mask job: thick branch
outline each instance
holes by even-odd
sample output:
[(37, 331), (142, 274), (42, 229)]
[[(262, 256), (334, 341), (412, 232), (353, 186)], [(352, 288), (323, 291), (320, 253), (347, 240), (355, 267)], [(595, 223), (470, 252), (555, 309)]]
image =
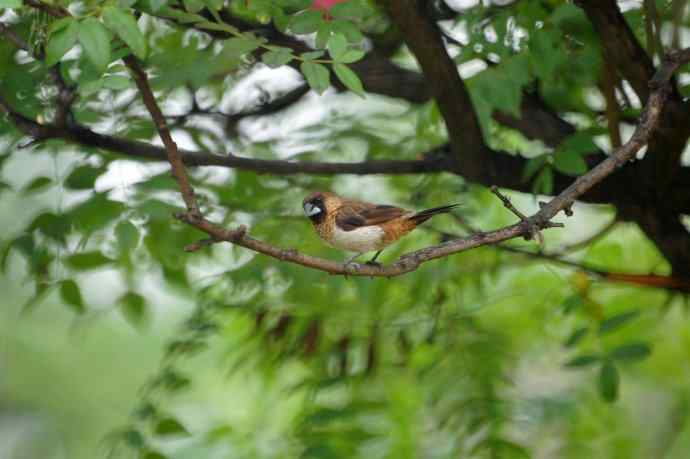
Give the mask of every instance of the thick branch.
[(405, 42), (417, 59), (445, 121), (453, 149), (461, 169), (465, 171), (470, 180), (482, 174), (482, 162), (487, 152), (479, 122), (468, 92), (458, 72), (457, 66), (448, 55), (442, 35), (436, 23), (428, 15), (427, 2), (418, 0), (387, 0), (382, 2), (393, 22), (403, 34)]
[(645, 104), (650, 93), (648, 82), (653, 76), (655, 71), (653, 63), (632, 32), (618, 6), (616, 0), (579, 0), (575, 2), (582, 7), (600, 37), (606, 58), (609, 62), (613, 63), (623, 76), (629, 82), (640, 99)]

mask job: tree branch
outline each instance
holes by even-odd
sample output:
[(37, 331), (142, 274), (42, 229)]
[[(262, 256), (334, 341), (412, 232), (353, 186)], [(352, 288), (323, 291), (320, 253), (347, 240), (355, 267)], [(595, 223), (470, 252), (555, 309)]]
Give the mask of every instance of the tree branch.
[(655, 73), (653, 62), (637, 40), (627, 23), (618, 6), (616, 0), (576, 0), (576, 4), (582, 7), (600, 37), (607, 61), (613, 63), (623, 76), (631, 85), (644, 105), (650, 93), (648, 83)]
[(178, 184), (189, 214), (195, 216), (200, 215), (198, 204), (192, 187), (187, 176), (182, 159), (179, 153), (177, 145), (173, 140), (162, 112), (156, 102), (152, 91), (149, 85), (147, 75), (142, 69), (137, 60), (132, 54), (124, 57), (125, 64), (129, 68), (141, 95), (145, 105), (151, 116), (158, 132), (165, 146), (167, 157), (172, 169), (172, 173)]
[(405, 42), (417, 59), (445, 121), (450, 139), (452, 149), (461, 168), (470, 180), (483, 175), (482, 163), (489, 152), (484, 141), (478, 118), (465, 85), (460, 76), (456, 65), (447, 53), (443, 37), (436, 23), (429, 16), (426, 1), (416, 0), (386, 0), (381, 3), (393, 22), (403, 34)]
[[(206, 220), (203, 216), (184, 213), (177, 216), (181, 220), (208, 234), (214, 241), (226, 241), (278, 259), (335, 274), (380, 277), (392, 277), (416, 270), (423, 263), (483, 245), (494, 244), (519, 236), (530, 237), (535, 231), (553, 226), (549, 221), (562, 210), (568, 209), (576, 199), (634, 157), (635, 153), (644, 146), (660, 122), (662, 110), (670, 91), (669, 79), (681, 64), (690, 60), (690, 49), (675, 53), (668, 57), (661, 69), (650, 83), (653, 89), (640, 121), (630, 140), (612, 153), (610, 157), (602, 162), (586, 174), (577, 179), (559, 195), (543, 205), (540, 211), (530, 217), (521, 219), (519, 223), (492, 232), (475, 234), (465, 238), (457, 239), (405, 254), (396, 262), (389, 266), (358, 266), (354, 269), (349, 265), (335, 262), (302, 254), (294, 250), (285, 250), (250, 237), (243, 226), (233, 230), (226, 230)], [(182, 167), (182, 162), (176, 149), (168, 146), (168, 154), (172, 157), (171, 164), (173, 168)], [(160, 110), (149, 110), (153, 118), (161, 118)], [(156, 123), (160, 130), (161, 123), (158, 119)], [(181, 181), (182, 174), (175, 175)], [(146, 79), (141, 79), (142, 83), (146, 85)], [(150, 93), (150, 87), (143, 90)]]

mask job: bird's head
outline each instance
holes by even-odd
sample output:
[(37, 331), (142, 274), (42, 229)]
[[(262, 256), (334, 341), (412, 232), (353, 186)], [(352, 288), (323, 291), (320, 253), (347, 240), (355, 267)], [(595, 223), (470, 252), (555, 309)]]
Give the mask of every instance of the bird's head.
[(332, 210), (332, 205), (335, 197), (332, 193), (324, 192), (314, 192), (306, 197), (303, 202), (303, 209), (306, 216), (314, 223), (320, 223), (325, 217), (329, 210)]

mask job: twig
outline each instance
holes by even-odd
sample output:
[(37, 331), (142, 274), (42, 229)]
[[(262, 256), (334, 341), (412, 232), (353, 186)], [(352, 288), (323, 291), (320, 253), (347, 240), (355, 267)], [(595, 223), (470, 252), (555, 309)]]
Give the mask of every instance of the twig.
[(491, 186), (490, 190), (494, 194), (503, 202), (504, 206), (517, 216), (522, 222), (528, 219), (525, 215), (521, 213), (518, 209), (514, 207), (509, 199), (500, 192), (496, 186)]
[[(528, 222), (529, 218), (517, 209), (507, 197), (500, 192), (496, 186), (492, 186), (490, 189), (503, 203), (505, 207), (518, 217), (523, 222)], [(543, 245), (543, 237), (540, 231), (540, 229), (535, 226), (530, 229), (530, 234), (524, 236), (526, 240), (534, 239), (541, 245)], [(565, 225), (561, 223), (555, 223), (548, 221), (544, 227), (545, 228), (564, 227)], [(570, 209), (568, 207), (564, 210)]]

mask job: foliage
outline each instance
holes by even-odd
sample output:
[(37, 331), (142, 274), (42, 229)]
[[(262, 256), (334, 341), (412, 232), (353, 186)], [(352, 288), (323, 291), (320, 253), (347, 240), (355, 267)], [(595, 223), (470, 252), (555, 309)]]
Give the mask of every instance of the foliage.
[[(59, 301), (76, 322), (110, 311), (140, 333), (155, 333), (155, 322), (171, 312), (150, 285), (193, 303), (193, 311), (167, 338), (158, 371), (153, 366), (129, 416), (108, 427), (107, 447), (117, 455), (150, 459), (193, 457), (641, 457), (667, 438), (666, 423), (650, 428), (644, 417), (650, 395), (662, 399), (656, 416), (682, 418), (665, 457), (680, 457), (688, 443), (688, 368), (687, 302), (674, 291), (606, 282), (606, 276), (489, 246), (439, 260), (395, 280), (334, 277), (221, 244), (187, 255), (182, 248), (204, 236), (171, 217), (183, 206), (166, 164), (127, 159), (108, 150), (75, 146), (62, 139), (30, 140), (7, 115), (0, 119), (0, 196), (14, 205), (0, 208), (0, 218), (8, 224), (1, 237), (0, 268), (7, 283), (30, 283), (32, 292), (21, 292), (21, 312), (29, 316)], [(57, 123), (56, 101), (66, 86), (77, 91), (68, 121), (119, 138), (151, 143), (158, 137), (121, 58), (131, 53), (143, 62), (178, 143), (183, 149), (220, 154), (229, 150), (250, 158), (331, 161), (412, 158), (445, 142), (445, 128), (436, 105), (397, 102), (368, 93), (357, 68), (392, 29), (374, 2), (355, 0), (337, 2), (230, 0), (53, 1), (71, 15), (58, 18), (18, 1), (0, 0), (1, 18), (30, 48), (22, 51), (10, 40), (0, 40), (0, 96), (25, 117), (41, 124)], [(518, 208), (537, 209), (537, 193), (553, 193), (556, 173), (576, 177), (588, 171), (587, 157), (608, 142), (606, 123), (592, 96), (602, 73), (601, 43), (582, 11), (569, 2), (546, 0), (467, 8), (448, 28), (466, 40), (453, 56), (457, 65), (479, 64), (480, 70), (465, 79), (485, 135), (494, 147), (530, 157), (520, 174), (535, 196), (511, 195)], [(436, 243), (443, 234), (466, 234), (468, 225), (491, 230), (515, 219), (488, 191), (453, 174), (371, 177), (258, 174), (240, 169), (197, 168), (191, 174), (205, 212), (223, 225), (247, 224), (253, 236), (280, 246), (339, 260), (343, 255), (321, 244), (300, 212), (301, 199), (312, 189), (331, 189), (353, 197), (419, 209), (460, 201), (464, 221), (443, 217), (384, 252), (385, 262), (410, 249)], [(584, 248), (565, 253), (569, 261), (603, 272), (669, 273), (669, 263), (634, 225), (622, 223)], [(538, 86), (545, 103), (572, 118), (579, 128), (556, 146), (534, 141), (494, 121), (496, 110), (518, 117), (526, 91)], [(547, 252), (587, 237), (614, 213), (611, 208), (582, 205), (568, 223), (568, 232), (545, 234)], [(252, 115), (306, 82), (314, 92), (288, 108)], [(642, 24), (643, 11), (633, 6), (625, 14), (630, 24)], [(537, 252), (534, 242), (512, 241), (508, 248)], [(233, 395), (211, 390), (227, 378), (232, 381)], [(394, 59), (409, 64), (409, 52), (403, 48)], [(659, 9), (670, 24), (670, 9)], [(633, 29), (643, 40), (644, 26)]]

